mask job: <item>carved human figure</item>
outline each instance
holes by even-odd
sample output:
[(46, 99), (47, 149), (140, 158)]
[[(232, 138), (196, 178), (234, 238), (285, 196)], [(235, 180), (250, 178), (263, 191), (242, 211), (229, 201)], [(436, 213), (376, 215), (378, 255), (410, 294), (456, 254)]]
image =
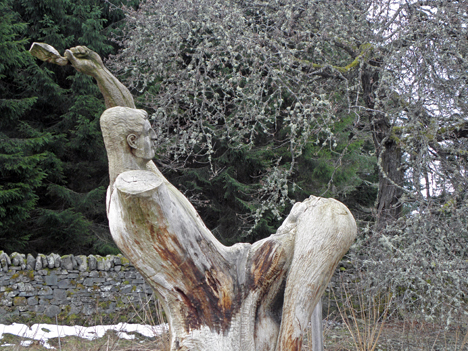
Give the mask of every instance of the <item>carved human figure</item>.
[(341, 258), (349, 248), (356, 235), (355, 221), (347, 208), (336, 200), (313, 197), (295, 205), (276, 234), (252, 244), (243, 243), (228, 247), (221, 244), (206, 227), (191, 204), (159, 171), (152, 161), (156, 136), (148, 121), (146, 112), (134, 109), (130, 94), (102, 65), (94, 53), (83, 47), (68, 49), (65, 56), (78, 70), (96, 77), (104, 94), (111, 94), (105, 99), (108, 107), (111, 101), (131, 101), (130, 107), (110, 107), (101, 115), (101, 126), (109, 161), (110, 184), (107, 196), (107, 207), (110, 229), (115, 242), (153, 288), (163, 304), (171, 331), (171, 350), (238, 351), (288, 351), (301, 349), (303, 336), (315, 307)]

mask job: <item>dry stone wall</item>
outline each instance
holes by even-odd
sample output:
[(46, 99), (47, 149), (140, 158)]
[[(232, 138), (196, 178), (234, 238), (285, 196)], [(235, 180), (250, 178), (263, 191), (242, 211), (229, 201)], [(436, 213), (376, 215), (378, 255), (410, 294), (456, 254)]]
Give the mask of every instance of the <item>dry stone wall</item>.
[(151, 304), (153, 293), (149, 286), (126, 258), (121, 255), (101, 257), (96, 255), (82, 256), (65, 255), (61, 256), (54, 254), (46, 255), (40, 254), (35, 257), (30, 254), (26, 255), (17, 253), (9, 255), (0, 250), (0, 323), (23, 320), (30, 320), (55, 321), (57, 317), (60, 321), (82, 323), (100, 320), (107, 322), (126, 321), (142, 312), (140, 307)]

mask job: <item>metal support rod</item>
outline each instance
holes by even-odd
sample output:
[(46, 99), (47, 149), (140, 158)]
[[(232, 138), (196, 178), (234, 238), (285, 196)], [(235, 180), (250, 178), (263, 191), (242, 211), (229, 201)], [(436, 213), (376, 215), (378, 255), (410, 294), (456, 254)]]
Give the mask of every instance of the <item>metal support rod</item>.
[(322, 313), (322, 302), (320, 299), (313, 312), (311, 320), (311, 337), (312, 337), (310, 342), (312, 346), (312, 351), (323, 351), (323, 336)]

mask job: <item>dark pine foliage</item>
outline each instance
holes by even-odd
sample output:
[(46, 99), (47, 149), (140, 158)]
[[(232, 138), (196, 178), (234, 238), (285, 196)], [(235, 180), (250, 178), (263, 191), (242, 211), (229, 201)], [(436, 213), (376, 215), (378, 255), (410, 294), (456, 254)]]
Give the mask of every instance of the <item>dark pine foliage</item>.
[(116, 252), (115, 247), (110, 243), (104, 205), (105, 191), (108, 183), (107, 162), (99, 126), (99, 117), (105, 107), (98, 88), (91, 78), (78, 73), (71, 67), (60, 67), (34, 59), (27, 51), (33, 42), (45, 42), (53, 46), (62, 54), (65, 49), (78, 45), (85, 45), (105, 58), (116, 49), (108, 40), (111, 31), (118, 30), (119, 21), (123, 18), (122, 12), (110, 11), (113, 5), (97, 0), (1, 0), (0, 5), (0, 230), (0, 248), (6, 251), (76, 253), (96, 252), (101, 253)]

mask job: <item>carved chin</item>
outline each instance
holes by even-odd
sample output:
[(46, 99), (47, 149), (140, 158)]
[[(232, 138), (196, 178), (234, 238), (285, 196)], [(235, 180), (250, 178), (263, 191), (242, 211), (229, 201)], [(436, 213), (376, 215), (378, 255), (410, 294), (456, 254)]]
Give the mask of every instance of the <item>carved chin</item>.
[(132, 153), (135, 158), (147, 162), (151, 161), (155, 156), (155, 152), (152, 150), (145, 151), (139, 150), (133, 150)]

